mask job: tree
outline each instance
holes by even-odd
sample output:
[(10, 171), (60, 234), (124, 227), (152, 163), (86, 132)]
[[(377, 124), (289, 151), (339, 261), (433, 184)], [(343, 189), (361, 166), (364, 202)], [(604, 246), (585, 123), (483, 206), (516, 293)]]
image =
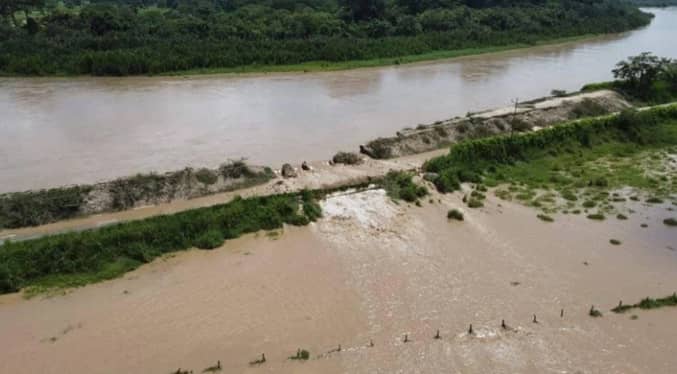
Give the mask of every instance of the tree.
[(342, 7), (347, 10), (348, 16), (355, 21), (361, 21), (370, 20), (376, 18), (382, 18), (385, 12), (385, 0), (339, 0)]
[(659, 75), (670, 62), (670, 59), (658, 57), (649, 52), (644, 52), (639, 55), (630, 57), (626, 60), (621, 61), (616, 64), (616, 68), (612, 70), (614, 77), (622, 82), (630, 89), (641, 96), (646, 96)]

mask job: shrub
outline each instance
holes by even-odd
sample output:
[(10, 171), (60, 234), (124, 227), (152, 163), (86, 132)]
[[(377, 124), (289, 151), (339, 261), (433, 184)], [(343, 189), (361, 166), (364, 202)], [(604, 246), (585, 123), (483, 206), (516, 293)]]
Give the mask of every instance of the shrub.
[(613, 245), (618, 245), (622, 244), (620, 240), (614, 239), (610, 239), (609, 243), (610, 242)]
[(664, 203), (663, 202), (663, 200), (657, 197), (651, 197), (646, 200), (647, 203), (658, 204)]
[(554, 219), (551, 217), (547, 215), (543, 214), (538, 214), (537, 217), (541, 220), (547, 222), (554, 222)]
[(218, 178), (217, 174), (213, 171), (205, 168), (200, 168), (195, 174), (196, 179), (201, 183), (208, 185), (211, 185), (217, 182)]
[(464, 216), (462, 212), (460, 210), (456, 209), (451, 209), (453, 210), (449, 210), (447, 216), (448, 219), (454, 219), (459, 221), (463, 221), (464, 220)]
[(606, 217), (602, 214), (600, 213), (593, 213), (595, 214), (591, 214), (587, 215), (587, 218), (593, 220), (604, 220), (605, 218)]
[(428, 193), (427, 188), (420, 186), (413, 182), (411, 174), (406, 172), (391, 171), (386, 174), (383, 183), (384, 187), (387, 193), (393, 200), (397, 200), (401, 199), (408, 202), (414, 202)]
[(338, 163), (342, 164), (353, 165), (361, 163), (362, 161), (361, 157), (358, 154), (350, 152), (338, 152), (337, 154), (333, 156), (332, 160), (333, 162), (338, 164)]
[(213, 249), (218, 247), (222, 245), (224, 241), (224, 236), (219, 230), (213, 229), (208, 231), (207, 231), (195, 239), (194, 245), (198, 248), (203, 249)]
[(594, 317), (602, 317), (602, 312), (595, 308), (592, 305), (589, 311), (589, 316)]
[(668, 226), (677, 226), (677, 219), (673, 217), (669, 218), (667, 218), (663, 220), (663, 223)]
[(308, 360), (310, 356), (310, 354), (308, 350), (303, 349), (299, 349), (298, 351), (297, 349), (296, 355), (292, 356), (289, 357), (290, 360)]
[(478, 199), (470, 198), (467, 203), (468, 207), (473, 208), (479, 208), (484, 206), (483, 202), (480, 200), (476, 200)]
[(627, 220), (628, 218), (628, 217), (624, 215), (619, 213), (620, 214), (617, 214), (616, 218), (620, 220)]

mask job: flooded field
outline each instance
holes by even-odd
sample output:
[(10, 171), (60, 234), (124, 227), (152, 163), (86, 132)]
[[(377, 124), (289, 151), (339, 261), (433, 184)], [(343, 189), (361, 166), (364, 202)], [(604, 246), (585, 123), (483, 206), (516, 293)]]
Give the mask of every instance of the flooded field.
[(677, 44), (669, 42), (677, 39), (677, 8), (650, 9), (657, 16), (648, 27), (624, 34), (595, 38), (579, 42), (411, 65), (326, 73), (231, 76), (30, 79), (0, 79), (0, 192), (5, 192), (79, 183), (90, 183), (141, 172), (174, 170), (188, 165), (213, 167), (228, 159), (248, 158), (252, 162), (278, 167), (283, 163), (326, 159), (339, 149), (356, 150), (359, 144), (380, 136), (390, 136), (403, 127), (436, 121), (478, 110), (509, 105), (513, 98), (529, 99), (549, 94), (552, 89), (578, 90), (585, 83), (610, 79), (610, 70), (617, 61), (646, 50), (665, 57), (677, 57)]
[[(555, 215), (555, 223), (542, 223), (532, 209), (490, 197), (482, 210), (463, 209), (462, 194), (434, 195), (420, 207), (393, 203), (381, 189), (335, 196), (322, 202), (325, 218), (307, 228), (286, 228), (281, 235), (261, 234), (234, 240), (213, 251), (190, 251), (152, 263), (119, 279), (75, 290), (67, 294), (23, 300), (17, 295), (0, 296), (0, 346), (4, 346), (0, 372), (23, 373), (89, 372), (167, 373), (181, 367), (198, 373), (220, 360), (224, 372), (359, 373), (519, 372), (524, 373), (670, 373), (677, 363), (674, 309), (635, 311), (620, 315), (608, 311), (621, 300), (631, 304), (647, 296), (665, 296), (677, 291), (675, 232), (660, 221), (670, 214), (668, 204), (648, 206), (638, 204), (628, 220), (593, 222), (580, 216)], [(466, 210), (464, 222), (447, 221), (446, 212), (452, 207)], [(298, 348), (310, 350), (311, 359), (303, 363), (287, 360)], [(588, 316), (591, 305), (603, 312), (601, 319)], [(266, 364), (250, 366), (263, 352), (266, 356)], [(609, 237), (623, 241), (621, 246), (609, 245)], [(432, 339), (439, 329), (441, 339)], [(466, 333), (472, 323), (473, 335)]]

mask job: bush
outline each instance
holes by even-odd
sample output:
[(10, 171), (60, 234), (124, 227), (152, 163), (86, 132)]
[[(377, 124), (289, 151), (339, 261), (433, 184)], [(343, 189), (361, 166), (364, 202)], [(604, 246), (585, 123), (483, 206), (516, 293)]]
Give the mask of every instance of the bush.
[(669, 218), (667, 218), (663, 220), (663, 223), (668, 226), (677, 226), (677, 219), (673, 217)]
[(537, 217), (541, 220), (547, 222), (554, 222), (554, 219), (551, 217), (547, 215), (543, 214), (538, 214)]
[(338, 152), (337, 154), (333, 156), (332, 161), (335, 163), (345, 164), (349, 165), (353, 165), (361, 163), (362, 161), (361, 157), (358, 154), (350, 152)]
[(194, 246), (200, 249), (213, 249), (221, 246), (224, 242), (224, 236), (219, 230), (213, 229), (204, 233), (195, 239)]
[(199, 182), (207, 185), (211, 185), (217, 182), (218, 178), (217, 174), (213, 171), (205, 168), (200, 168), (195, 174), (196, 178)]
[(620, 240), (614, 239), (610, 239), (609, 243), (610, 242), (613, 245), (618, 245), (622, 244)]
[(477, 200), (477, 199), (472, 198), (468, 200), (467, 205), (468, 207), (473, 208), (479, 208), (484, 206), (483, 202), (481, 200)]
[(302, 349), (298, 349), (296, 355), (292, 356), (289, 357), (290, 360), (307, 360), (310, 358), (310, 354), (308, 350)]
[(401, 199), (408, 202), (415, 202), (420, 198), (428, 194), (427, 188), (419, 186), (413, 182), (411, 174), (406, 172), (390, 171), (386, 175), (383, 182), (384, 188), (389, 196), (394, 200), (398, 200)]
[(449, 210), (447, 216), (448, 219), (454, 219), (459, 221), (463, 221), (464, 220), (464, 216), (462, 212), (460, 210), (456, 209), (451, 209), (453, 210)]
[(605, 218), (606, 217), (602, 214), (600, 213), (593, 213), (595, 214), (591, 214), (587, 215), (587, 218), (593, 220), (604, 220)]

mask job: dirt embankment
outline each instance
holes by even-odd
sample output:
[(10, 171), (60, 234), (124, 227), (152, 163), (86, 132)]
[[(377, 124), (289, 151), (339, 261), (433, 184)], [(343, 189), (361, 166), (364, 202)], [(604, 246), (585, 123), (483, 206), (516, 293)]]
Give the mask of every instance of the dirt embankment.
[(273, 177), (273, 172), (268, 168), (250, 166), (241, 161), (226, 163), (215, 169), (202, 168), (198, 169), (187, 168), (162, 174), (141, 174), (96, 184), (62, 187), (46, 190), (11, 193), (0, 195), (0, 229), (41, 225), (75, 217), (137, 208), (143, 206), (170, 202), (176, 200), (183, 200), (242, 188), (264, 183)]
[(359, 147), (361, 152), (373, 158), (380, 159), (399, 157), (438, 149), (463, 140), (490, 136), (502, 133), (532, 131), (566, 121), (586, 116), (599, 115), (621, 111), (632, 106), (622, 96), (612, 91), (604, 90), (588, 93), (582, 93), (564, 97), (549, 97), (522, 103), (512, 107), (507, 107), (475, 113), (469, 113), (465, 118), (457, 117), (444, 121), (439, 121), (429, 125), (421, 125), (414, 129), (405, 129), (397, 133), (396, 137), (380, 138)]

